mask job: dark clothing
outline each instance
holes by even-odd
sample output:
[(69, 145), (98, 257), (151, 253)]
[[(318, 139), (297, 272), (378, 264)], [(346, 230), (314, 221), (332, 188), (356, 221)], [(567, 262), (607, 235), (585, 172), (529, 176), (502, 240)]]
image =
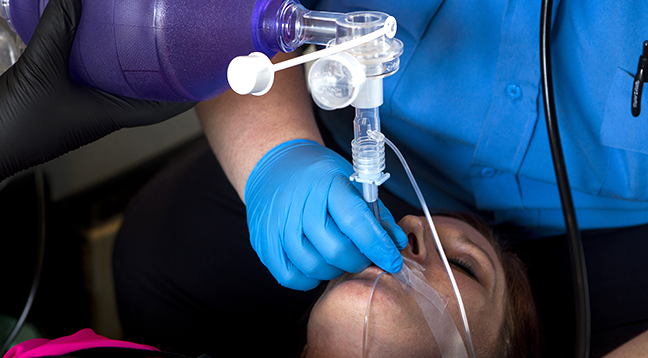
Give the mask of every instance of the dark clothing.
[(306, 317), (309, 308), (318, 295), (318, 291), (300, 292), (281, 287), (258, 259), (249, 242), (246, 221), (245, 207), (223, 173), (206, 141), (201, 141), (156, 176), (130, 205), (114, 249), (114, 268), (119, 312), (126, 339), (135, 342), (149, 344), (164, 350), (195, 356), (205, 353), (213, 357), (228, 356), (265, 356), (267, 352), (276, 352), (276, 356), (288, 357), (298, 355), (303, 347)]

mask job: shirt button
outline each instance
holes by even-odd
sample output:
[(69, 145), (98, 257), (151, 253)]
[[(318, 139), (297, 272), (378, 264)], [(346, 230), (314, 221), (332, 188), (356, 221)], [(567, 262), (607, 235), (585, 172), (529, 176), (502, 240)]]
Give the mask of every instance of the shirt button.
[(517, 99), (521, 97), (522, 93), (522, 89), (516, 84), (510, 84), (506, 87), (506, 91), (507, 95), (513, 99)]
[(494, 168), (488, 167), (484, 167), (483, 169), (482, 167), (481, 174), (482, 176), (488, 178), (492, 177), (495, 175), (496, 171)]

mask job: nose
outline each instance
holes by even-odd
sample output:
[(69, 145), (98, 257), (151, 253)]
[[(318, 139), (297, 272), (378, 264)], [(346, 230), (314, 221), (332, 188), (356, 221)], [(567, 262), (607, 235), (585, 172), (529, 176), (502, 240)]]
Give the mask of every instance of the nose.
[(428, 251), (425, 242), (426, 232), (427, 228), (424, 219), (421, 217), (409, 215), (402, 218), (399, 224), (408, 237), (408, 243), (405, 249), (401, 251), (402, 255), (415, 261), (422, 265), (428, 260)]

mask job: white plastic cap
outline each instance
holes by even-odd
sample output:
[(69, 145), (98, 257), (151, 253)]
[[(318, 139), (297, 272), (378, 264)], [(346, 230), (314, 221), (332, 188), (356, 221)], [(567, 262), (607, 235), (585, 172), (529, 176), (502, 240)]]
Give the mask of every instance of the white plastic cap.
[(258, 52), (254, 52), (247, 56), (238, 56), (231, 61), (228, 67), (227, 76), (230, 87), (237, 93), (241, 95), (250, 94), (260, 96), (268, 92), (272, 86), (274, 79), (274, 73), (270, 59), (265, 54)]

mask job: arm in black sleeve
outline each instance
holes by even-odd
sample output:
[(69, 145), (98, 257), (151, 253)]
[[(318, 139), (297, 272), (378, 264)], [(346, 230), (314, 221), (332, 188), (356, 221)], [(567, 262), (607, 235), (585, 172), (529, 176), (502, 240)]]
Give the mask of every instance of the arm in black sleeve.
[(81, 14), (81, 0), (50, 0), (27, 48), (16, 64), (0, 76), (0, 181), (22, 170), (52, 159), (122, 128), (158, 123), (192, 108), (196, 103), (155, 102), (117, 96), (74, 82), (69, 75), (68, 64), (73, 42)]

